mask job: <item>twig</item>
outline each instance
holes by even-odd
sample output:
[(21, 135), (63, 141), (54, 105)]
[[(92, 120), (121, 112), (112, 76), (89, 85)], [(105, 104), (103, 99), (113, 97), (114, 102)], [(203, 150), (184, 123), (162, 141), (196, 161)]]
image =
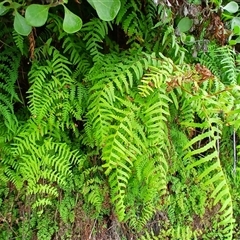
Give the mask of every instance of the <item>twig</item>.
[(92, 228), (91, 232), (88, 239), (90, 240), (94, 229), (95, 227), (96, 221), (95, 219), (94, 224)]

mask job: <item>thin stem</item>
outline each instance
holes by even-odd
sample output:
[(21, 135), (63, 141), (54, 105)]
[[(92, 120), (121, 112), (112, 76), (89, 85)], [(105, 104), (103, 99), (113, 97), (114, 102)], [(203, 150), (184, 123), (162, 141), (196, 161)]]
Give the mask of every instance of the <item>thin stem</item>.
[(233, 151), (234, 156), (233, 165), (233, 174), (236, 175), (236, 170), (237, 160), (236, 145), (236, 132), (234, 128), (233, 135), (233, 149), (234, 153)]

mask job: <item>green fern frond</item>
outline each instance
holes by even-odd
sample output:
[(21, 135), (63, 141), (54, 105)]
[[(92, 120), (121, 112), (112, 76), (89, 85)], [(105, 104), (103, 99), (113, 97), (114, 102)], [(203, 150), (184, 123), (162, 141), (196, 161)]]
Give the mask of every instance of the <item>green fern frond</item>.
[(239, 71), (236, 66), (236, 55), (232, 49), (231, 50), (229, 46), (219, 47), (215, 45), (209, 45), (208, 48), (209, 49), (208, 53), (201, 53), (199, 57), (199, 59), (200, 63), (206, 66), (211, 70), (213, 74), (219, 78), (223, 83), (228, 85), (232, 85), (236, 84), (238, 79), (239, 73)]
[(84, 50), (85, 45), (82, 41), (81, 45), (79, 42), (81, 40), (79, 40), (81, 36), (76, 37), (75, 35), (69, 35), (65, 34), (65, 35), (62, 34), (64, 38), (63, 46), (64, 50), (64, 53), (68, 53), (70, 56), (70, 60), (75, 66), (74, 74), (74, 78), (78, 77), (79, 76), (84, 76), (90, 68), (91, 64), (89, 56), (88, 56)]
[[(139, 229), (143, 227), (152, 216), (155, 203), (150, 200), (151, 198), (155, 199), (166, 186), (166, 180), (167, 164), (163, 154), (166, 150), (167, 134), (167, 129), (166, 124), (168, 113), (168, 103), (170, 99), (164, 95), (165, 91), (166, 85), (158, 86), (159, 90), (144, 98), (137, 95), (132, 98), (123, 99), (124, 92), (129, 92), (139, 81), (148, 67), (149, 62), (154, 65), (160, 65), (160, 59), (159, 61), (150, 56), (145, 56), (140, 60), (123, 58), (125, 65), (121, 63), (115, 63), (114, 69), (108, 69), (108, 65), (102, 67), (103, 73), (95, 77), (93, 71), (88, 78), (95, 82), (94, 86), (90, 90), (88, 118), (88, 123), (94, 129), (88, 135), (95, 138), (98, 147), (102, 147), (102, 157), (105, 162), (103, 166), (108, 177), (111, 190), (112, 201), (116, 206), (116, 212), (119, 219), (125, 219), (125, 209), (128, 201), (125, 197), (126, 192), (128, 192), (129, 179), (134, 169), (137, 169), (138, 175), (144, 176), (139, 182), (146, 181), (146, 196), (140, 202), (145, 208), (141, 217), (142, 220), (135, 227)], [(147, 168), (142, 161), (138, 161), (138, 157), (142, 154), (145, 156), (144, 161), (151, 159)], [(134, 214), (126, 218), (134, 224), (134, 220), (141, 216)], [(140, 122), (144, 122), (146, 127), (142, 128), (140, 125)], [(162, 174), (156, 175), (156, 165), (158, 170)], [(155, 155), (161, 156), (157, 161)], [(152, 186), (156, 187), (156, 183), (159, 183), (156, 189)], [(95, 66), (99, 71), (99, 65)], [(115, 88), (119, 90), (118, 93)]]
[(171, 234), (173, 239), (183, 239), (190, 240), (194, 239), (195, 240), (197, 239), (196, 234), (193, 233), (192, 229), (188, 226), (179, 226), (179, 224), (176, 228), (176, 229), (173, 230)]
[(79, 163), (80, 157), (79, 152), (75, 150), (71, 150), (69, 146), (65, 143), (58, 142), (54, 142), (52, 138), (47, 137), (48, 131), (47, 127), (44, 131), (44, 126), (37, 125), (33, 122), (29, 122), (29, 126), (22, 130), (15, 139), (15, 142), (12, 149), (12, 155), (14, 159), (18, 159), (16, 169), (18, 174), (22, 176), (20, 181), (13, 179), (13, 182), (19, 181), (19, 185), (23, 184), (24, 182), (27, 183), (27, 194), (35, 195), (39, 198), (45, 194), (56, 198), (58, 194), (57, 188), (52, 185), (57, 182), (58, 186), (63, 186), (67, 183), (67, 178), (71, 176), (71, 165)]
[(103, 144), (108, 132), (109, 125), (111, 124), (111, 105), (112, 105), (115, 98), (113, 84), (109, 83), (105, 85), (103, 89), (100, 89), (103, 87), (102, 82), (99, 82), (99, 84), (95, 84), (94, 89), (92, 89), (93, 93), (89, 98), (89, 110), (87, 114), (87, 118), (88, 117), (94, 132), (95, 132), (97, 146), (101, 146)]
[(106, 183), (103, 179), (103, 171), (102, 167), (97, 166), (93, 166), (93, 167), (87, 169), (83, 171), (81, 182), (82, 183), (81, 190), (82, 188), (82, 193), (86, 202), (87, 203), (91, 205), (91, 208), (95, 208), (94, 209), (96, 213), (95, 216), (99, 214), (101, 211), (103, 207), (104, 198), (105, 198)]
[(16, 32), (14, 29), (12, 33), (13, 39), (17, 47), (20, 51), (23, 56), (24, 54), (24, 49), (25, 51), (24, 47), (25, 49), (24, 42), (24, 37)]
[[(167, 164), (165, 158), (161, 152), (160, 148), (159, 146), (156, 152), (157, 157), (154, 157), (154, 154), (147, 153), (143, 156), (139, 156), (134, 163), (134, 168), (137, 172), (137, 176), (133, 175), (129, 180), (127, 193), (126, 200), (126, 205), (128, 210), (126, 216), (126, 220), (133, 229), (140, 231), (144, 228), (151, 219), (156, 211), (156, 208), (158, 205), (162, 195), (166, 194), (166, 188)], [(133, 208), (129, 207), (132, 205), (136, 206)]]
[(90, 55), (92, 56), (93, 62), (101, 61), (103, 57), (103, 53), (100, 51), (104, 48), (100, 45), (103, 41), (108, 32), (108, 27), (112, 28), (110, 23), (108, 23), (97, 18), (93, 18), (92, 20), (85, 24), (84, 24), (82, 29), (80, 30), (85, 34), (82, 41), (86, 41), (86, 50), (89, 51)]
[(109, 175), (109, 181), (112, 191), (113, 196), (112, 200), (116, 205), (116, 211), (120, 220), (124, 220), (125, 212), (124, 197), (127, 185), (130, 175), (132, 166), (137, 154), (140, 154), (140, 151), (133, 144), (134, 140), (134, 135), (133, 131), (134, 127), (133, 125), (134, 121), (132, 112), (126, 110), (121, 113), (122, 116), (111, 116), (116, 122), (115, 124), (110, 126), (110, 134), (105, 140), (105, 145), (103, 148), (103, 158), (106, 163), (102, 166), (106, 169), (105, 174)]
[(20, 102), (20, 100), (16, 92), (15, 88), (15, 84), (18, 78), (18, 70), (20, 62), (20, 54), (10, 49), (7, 50), (3, 50), (0, 55), (0, 110), (0, 115), (2, 119), (1, 121), (3, 121), (8, 128), (10, 130), (14, 131), (15, 128), (16, 130), (17, 123), (17, 119), (15, 115), (14, 114), (14, 108), (13, 104), (16, 102)]
[(233, 50), (228, 47), (220, 47), (222, 48), (218, 48), (216, 52), (216, 58), (217, 58), (221, 59), (220, 63), (221, 65), (222, 73), (222, 77), (221, 79), (224, 83), (233, 85), (236, 84), (237, 84), (237, 80), (239, 72), (237, 71), (236, 64), (235, 54), (234, 54)]
[[(152, 37), (151, 33), (151, 28), (153, 27), (153, 23), (156, 17), (156, 6), (152, 1), (148, 1), (144, 4), (140, 3), (142, 2), (128, 1), (129, 2), (124, 1), (123, 3), (122, 1), (121, 7), (115, 20), (117, 25), (121, 24), (123, 29), (125, 33), (129, 38), (130, 39), (126, 42), (129, 44), (130, 43), (140, 43), (141, 46), (145, 41), (147, 41), (150, 36)], [(141, 10), (142, 8), (150, 10), (145, 12), (148, 14), (146, 16)]]
[[(189, 152), (188, 152), (184, 158), (185, 159), (195, 156), (200, 156), (198, 160), (195, 161), (186, 168), (188, 169), (200, 166), (205, 166), (203, 172), (197, 177), (197, 181), (202, 181), (203, 178), (205, 178), (204, 186), (207, 187), (214, 188), (214, 189), (210, 197), (214, 199), (214, 205), (221, 202), (221, 207), (219, 211), (221, 215), (222, 222), (223, 229), (227, 228), (228, 232), (223, 230), (222, 233), (227, 237), (232, 236), (233, 222), (232, 223), (233, 216), (233, 212), (231, 196), (228, 184), (226, 180), (226, 177), (223, 171), (216, 146), (216, 142), (219, 138), (219, 134), (221, 134), (221, 131), (215, 127), (211, 127), (209, 130), (197, 136), (190, 141), (186, 146), (186, 148), (198, 143), (200, 145), (203, 140), (207, 138), (209, 142), (203, 146)], [(207, 176), (211, 174), (211, 179)], [(205, 154), (205, 156), (201, 155)], [(208, 121), (212, 122), (211, 120)]]
[(226, 111), (226, 124), (231, 125), (233, 126), (236, 131), (239, 130), (240, 124), (240, 97), (238, 89), (238, 86), (237, 89), (233, 89), (232, 94), (232, 96), (234, 100), (233, 103), (230, 99), (229, 102), (231, 104), (227, 105), (230, 107), (229, 111)]
[[(48, 206), (51, 206), (52, 204), (51, 200), (47, 198), (40, 198), (42, 199), (37, 199), (32, 206), (33, 209), (36, 209)], [(41, 215), (42, 211), (40, 211), (37, 213)]]
[(135, 20), (139, 18), (137, 18), (137, 14), (136, 12), (132, 12), (132, 13), (128, 15), (126, 19), (124, 20), (123, 24), (123, 28), (126, 34), (130, 37), (134, 34), (138, 33), (137, 32), (137, 30), (139, 26), (138, 26), (136, 21)]
[(148, 70), (149, 73), (146, 73), (141, 80), (142, 84), (138, 86), (139, 92), (140, 90), (140, 95), (144, 96), (145, 97), (151, 93), (149, 92), (153, 92), (153, 89), (156, 88), (161, 88), (163, 84), (165, 84), (170, 81), (170, 77), (172, 73), (172, 65), (164, 64), (167, 62), (162, 62), (162, 66), (159, 68), (150, 66)]
[(72, 73), (69, 67), (70, 62), (57, 51), (54, 51), (52, 60), (48, 60), (46, 65), (40, 66), (37, 63), (32, 65), (32, 69), (29, 74), (30, 83), (32, 84), (28, 92), (29, 96), (29, 106), (32, 116), (38, 121), (45, 120), (45, 121), (49, 120), (50, 125), (52, 126), (56, 124), (63, 129), (65, 126), (69, 128), (76, 129), (75, 125), (73, 121), (73, 116), (78, 120), (80, 120), (84, 110), (84, 99), (86, 95), (85, 89), (82, 84), (76, 84), (75, 80), (72, 77)]
[(187, 51), (182, 47), (181, 47), (176, 36), (175, 35), (174, 28), (171, 26), (170, 26), (164, 31), (164, 34), (162, 38), (162, 44), (161, 42), (162, 48), (162, 52), (167, 56), (172, 56), (172, 59), (174, 59), (176, 63), (181, 64), (184, 62), (185, 55), (185, 51)]
[(115, 20), (118, 25), (119, 23), (124, 22), (124, 19), (126, 19), (127, 15), (129, 12), (133, 12), (133, 10), (138, 11), (140, 7), (141, 3), (139, 2), (131, 1), (133, 0), (129, 1), (123, 0), (121, 3), (121, 7), (117, 15)]
[(157, 14), (157, 7), (153, 0), (152, 2), (151, 0), (146, 2), (146, 7), (145, 11), (147, 15), (146, 16), (146, 23), (148, 27), (149, 25), (149, 29), (152, 28), (153, 28), (154, 24)]

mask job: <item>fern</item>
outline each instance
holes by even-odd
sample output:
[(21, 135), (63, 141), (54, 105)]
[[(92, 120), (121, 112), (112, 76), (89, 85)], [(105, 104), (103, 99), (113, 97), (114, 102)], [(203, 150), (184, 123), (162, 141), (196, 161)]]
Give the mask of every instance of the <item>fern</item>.
[(237, 83), (238, 75), (239, 75), (239, 71), (236, 66), (235, 52), (226, 46), (224, 47), (218, 47), (215, 45), (211, 45), (207, 48), (209, 48), (209, 52), (207, 53), (201, 53), (199, 59), (202, 64), (206, 66), (224, 83), (228, 85), (233, 85)]
[(15, 115), (14, 114), (14, 105), (12, 105), (16, 102), (20, 102), (20, 100), (17, 93), (15, 89), (15, 84), (17, 80), (18, 76), (18, 70), (20, 62), (20, 55), (16, 52), (14, 50), (8, 49), (7, 50), (3, 50), (0, 57), (0, 72), (1, 70), (0, 77), (1, 80), (0, 85), (0, 115), (3, 122), (4, 122), (8, 129), (14, 131), (16, 128), (17, 124), (17, 120)]
[[(27, 194), (33, 194), (39, 196), (47, 195), (57, 197), (58, 195), (57, 189), (52, 185), (55, 181), (60, 186), (65, 186), (67, 177), (71, 176), (71, 165), (78, 163), (80, 156), (76, 150), (72, 151), (66, 143), (54, 142), (51, 137), (47, 137), (48, 133), (48, 129), (43, 124), (42, 126), (30, 121), (28, 126), (25, 127), (18, 135), (15, 139), (14, 146), (12, 150), (13, 159), (18, 159), (17, 168), (17, 172), (22, 176), (21, 180), (22, 184), (27, 181)], [(34, 204), (37, 206), (41, 203), (41, 199)]]
[(13, 38), (15, 42), (16, 45), (20, 51), (23, 56), (24, 53), (24, 40), (23, 36), (22, 36), (15, 31), (13, 31)]
[[(114, 196), (112, 201), (116, 203), (116, 210), (121, 221), (124, 217), (124, 213), (125, 209), (123, 200), (125, 191), (130, 175), (133, 162), (136, 158), (136, 154), (140, 154), (139, 149), (134, 146), (131, 142), (139, 140), (134, 138), (134, 131), (133, 133), (134, 125), (134, 115), (132, 115), (131, 111), (126, 109), (125, 111), (122, 111), (121, 116), (110, 116), (116, 121), (115, 124), (110, 127), (110, 134), (105, 140), (105, 145), (103, 148), (103, 158), (106, 162), (103, 167), (106, 168), (106, 174), (109, 175), (109, 179), (110, 185), (112, 189), (112, 193)], [(137, 144), (142, 145), (138, 141)]]
[[(55, 53), (52, 61), (48, 61), (46, 66), (33, 65), (32, 70), (29, 74), (30, 81), (32, 84), (28, 92), (30, 100), (29, 105), (32, 116), (38, 121), (44, 120), (46, 121), (48, 119), (50, 125), (54, 125), (56, 122), (62, 129), (66, 126), (74, 129), (76, 128), (73, 121), (73, 117), (80, 121), (83, 110), (83, 100), (86, 95), (83, 85), (79, 84), (73, 85), (75, 82), (72, 76), (72, 72), (68, 66), (70, 63), (66, 58), (56, 51), (52, 52)], [(77, 97), (78, 101), (75, 100)]]
[[(210, 116), (214, 113), (211, 111), (209, 106), (204, 106), (205, 114), (210, 114), (206, 116), (208, 120), (204, 126), (199, 125), (199, 128), (207, 129), (203, 133), (198, 135), (191, 140), (186, 146), (186, 148), (192, 147), (197, 144), (200, 144), (198, 148), (188, 152), (183, 159), (187, 159), (193, 157), (193, 156), (199, 158), (187, 167), (187, 169), (199, 166), (205, 166), (203, 172), (197, 177), (197, 181), (202, 181), (205, 177), (204, 186), (214, 188), (214, 189), (210, 197), (214, 199), (214, 205), (221, 202), (221, 207), (219, 211), (221, 215), (221, 221), (218, 223), (223, 226), (222, 234), (228, 238), (232, 235), (232, 215), (233, 213), (231, 196), (228, 184), (226, 180), (226, 177), (223, 171), (216, 146), (221, 133), (220, 129), (214, 126), (214, 123), (219, 122), (219, 119)], [(206, 138), (209, 139), (207, 143), (202, 146), (201, 142), (205, 140)], [(207, 176), (211, 174), (215, 174), (209, 178)]]
[[(90, 108), (88, 114), (88, 118), (92, 123), (93, 135), (96, 139), (97, 146), (102, 148), (102, 157), (105, 162), (103, 166), (108, 177), (112, 195), (112, 200), (116, 207), (116, 212), (120, 220), (125, 218), (125, 212), (127, 200), (125, 200), (125, 196), (128, 191), (128, 185), (132, 186), (130, 177), (136, 169), (139, 176), (143, 175), (150, 181), (146, 183), (149, 191), (145, 191), (146, 195), (140, 202), (144, 209), (142, 219), (138, 225), (134, 224), (135, 218), (139, 217), (137, 213), (127, 214), (126, 219), (137, 229), (141, 229), (153, 215), (156, 202), (153, 201), (154, 197), (159, 194), (159, 189), (163, 190), (165, 186), (163, 179), (166, 175), (167, 168), (163, 153), (166, 149), (159, 152), (155, 145), (162, 148), (167, 137), (165, 133), (166, 127), (161, 122), (166, 120), (165, 115), (167, 115), (167, 104), (164, 102), (170, 100), (164, 97), (164, 91), (149, 95), (148, 104), (143, 104), (143, 99), (139, 96), (134, 96), (134, 102), (130, 99), (121, 99), (124, 91), (128, 92), (140, 79), (148, 63), (144, 56), (141, 61), (132, 62), (127, 59), (123, 60), (131, 65), (123, 67), (121, 63), (114, 68), (115, 72), (105, 72), (109, 67), (105, 67), (104, 74), (110, 77), (110, 79), (106, 77), (102, 80), (98, 80), (94, 87), (90, 89)], [(153, 186), (159, 181), (157, 174), (151, 181), (148, 174), (154, 171), (155, 165), (159, 165), (159, 171), (161, 171), (161, 179), (159, 188), (156, 191)], [(147, 169), (144, 163), (145, 159), (154, 158), (155, 154), (163, 156), (151, 161)], [(139, 121), (146, 123), (145, 130), (141, 127)], [(116, 93), (114, 86), (121, 91)], [(97, 81), (90, 74), (92, 81)], [(151, 58), (149, 56), (149, 62), (154, 62)], [(146, 181), (143, 177), (139, 182)], [(145, 158), (140, 157), (143, 153)], [(126, 198), (132, 198), (131, 195)], [(117, 71), (121, 71), (120, 75)], [(114, 79), (112, 84), (111, 79)]]
[[(159, 156), (154, 158), (154, 154), (150, 155), (151, 156), (138, 157), (134, 165), (137, 172), (136, 176), (132, 177), (129, 181), (129, 184), (126, 199), (126, 205), (129, 210), (126, 216), (126, 220), (128, 220), (130, 226), (138, 231), (144, 228), (154, 215), (156, 206), (159, 204), (159, 199), (165, 192), (166, 188), (166, 184), (167, 164), (165, 161), (164, 156), (161, 156), (161, 150), (156, 148), (156, 155), (158, 154)], [(131, 204), (135, 206), (135, 208), (130, 208)], [(141, 178), (145, 175), (145, 179)], [(140, 185), (142, 187), (137, 187)], [(148, 160), (151, 159), (151, 161)]]
[(104, 205), (105, 198), (107, 198), (106, 193), (107, 187), (104, 180), (105, 180), (103, 176), (103, 171), (102, 167), (97, 166), (93, 166), (84, 170), (82, 175), (81, 176), (81, 184), (80, 188), (82, 189), (82, 193), (85, 201), (86, 206), (91, 206), (91, 209), (88, 209), (89, 213), (90, 212), (94, 210), (94, 214), (93, 216), (97, 217), (102, 212)]
[(85, 75), (89, 70), (91, 65), (91, 61), (89, 58), (88, 54), (86, 53), (84, 48), (86, 47), (84, 43), (79, 44), (79, 38), (82, 36), (75, 36), (64, 34), (63, 35), (62, 33), (61, 38), (65, 37), (64, 38), (63, 46), (64, 50), (64, 54), (68, 53), (70, 56), (70, 61), (75, 65), (74, 74), (74, 78), (76, 78), (79, 76), (81, 77)]
[[(62, 6), (49, 9), (47, 23), (40, 28), (34, 28), (34, 49), (29, 49), (32, 61), (28, 64), (26, 39), (13, 30), (12, 23), (6, 17), (1, 20), (0, 88), (0, 179), (3, 183), (0, 187), (0, 204), (4, 214), (12, 211), (11, 217), (1, 216), (4, 221), (0, 224), (0, 238), (55, 238), (59, 237), (84, 239), (92, 237), (96, 239), (110, 238), (163, 239), (231, 239), (238, 228), (239, 212), (237, 208), (239, 201), (239, 185), (237, 156), (240, 147), (238, 142), (240, 121), (239, 70), (239, 54), (230, 47), (220, 47), (206, 38), (210, 31), (206, 25), (214, 29), (218, 13), (212, 13), (212, 7), (179, 1), (179, 7), (173, 2), (121, 0), (121, 5), (116, 18), (108, 22), (101, 20), (97, 5), (96, 12), (86, 0), (79, 4), (75, 1), (63, 4), (83, 20), (83, 27), (75, 34), (67, 34), (63, 29), (63, 13), (66, 21), (68, 12), (62, 10)], [(188, 33), (179, 33), (176, 28), (177, 21), (187, 15), (194, 21)], [(198, 46), (183, 44), (185, 34), (199, 42), (210, 42), (207, 50), (200, 51)], [(20, 1), (19, 9), (24, 10), (32, 3)], [(191, 56), (191, 47), (198, 52), (197, 59)], [(210, 12), (210, 22), (200, 14)], [(30, 230), (34, 229), (32, 236), (24, 234)], [(204, 28), (203, 33), (196, 33)]]
[(101, 61), (103, 57), (103, 53), (100, 51), (104, 48), (101, 45), (101, 43), (107, 34), (108, 32), (108, 28), (110, 27), (111, 29), (111, 24), (109, 23), (108, 25), (107, 23), (96, 18), (93, 18), (93, 19), (84, 25), (81, 31), (84, 33), (85, 33), (83, 40), (84, 41), (86, 41), (86, 51), (87, 49), (92, 57), (93, 62)]
[[(156, 17), (156, 8), (155, 4), (151, 1), (146, 1), (146, 5), (144, 7), (144, 4), (139, 2), (131, 1), (123, 1), (120, 9), (115, 21), (118, 26), (120, 22), (125, 33), (128, 37), (129, 38), (127, 42), (129, 44), (136, 43), (140, 43), (140, 46), (141, 45), (151, 37), (152, 37), (151, 30), (151, 29), (154, 25), (154, 21)], [(146, 8), (147, 15), (144, 14), (141, 10), (142, 8)]]

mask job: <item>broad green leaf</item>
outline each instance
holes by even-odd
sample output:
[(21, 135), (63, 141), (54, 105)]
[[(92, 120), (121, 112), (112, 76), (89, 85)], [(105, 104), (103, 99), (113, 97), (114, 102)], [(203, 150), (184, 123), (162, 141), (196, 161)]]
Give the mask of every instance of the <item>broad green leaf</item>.
[(227, 43), (230, 43), (228, 44), (232, 46), (237, 44), (237, 41), (235, 40), (231, 40)]
[(240, 35), (240, 25), (236, 25), (235, 27), (234, 25), (233, 32), (235, 35)]
[(193, 24), (193, 20), (188, 18), (189, 17), (185, 17), (183, 18), (179, 21), (179, 22), (177, 26), (180, 32), (186, 32), (190, 30)]
[(240, 43), (240, 35), (236, 40), (235, 38), (236, 43)]
[(46, 23), (48, 16), (49, 5), (42, 5), (36, 4), (32, 4), (27, 7), (25, 15), (27, 21), (29, 25), (36, 27), (38, 27), (42, 26)]
[(194, 44), (195, 43), (195, 39), (194, 36), (190, 35), (187, 35), (185, 39), (184, 44), (189, 45), (189, 46)]
[(113, 20), (116, 16), (120, 8), (121, 4), (120, 0), (88, 0), (88, 1), (93, 8), (95, 8), (100, 19), (104, 20), (105, 21), (109, 21)]
[(231, 21), (231, 29), (233, 30), (235, 26), (240, 26), (240, 18), (238, 17), (234, 17)]
[(16, 11), (15, 12), (14, 23), (14, 27), (15, 31), (21, 35), (26, 36), (28, 36), (32, 29), (32, 27), (27, 23), (25, 18), (22, 16)]
[(222, 8), (225, 10), (229, 12), (230, 13), (236, 13), (237, 12), (239, 8), (237, 3), (233, 1), (229, 2), (225, 7)]
[(4, 5), (5, 2), (1, 2), (3, 3), (0, 3), (0, 16), (2, 16), (7, 13), (7, 12), (9, 8), (5, 6)]
[(93, 1), (94, 0), (87, 0), (91, 6), (95, 9), (95, 7)]
[(76, 15), (70, 11), (67, 7), (63, 5), (64, 6), (65, 14), (63, 24), (63, 30), (68, 33), (74, 33), (78, 31), (82, 28), (82, 22), (81, 18)]
[(232, 40), (232, 38), (229, 42), (229, 45), (235, 45), (240, 43), (240, 37), (236, 38), (238, 39)]

